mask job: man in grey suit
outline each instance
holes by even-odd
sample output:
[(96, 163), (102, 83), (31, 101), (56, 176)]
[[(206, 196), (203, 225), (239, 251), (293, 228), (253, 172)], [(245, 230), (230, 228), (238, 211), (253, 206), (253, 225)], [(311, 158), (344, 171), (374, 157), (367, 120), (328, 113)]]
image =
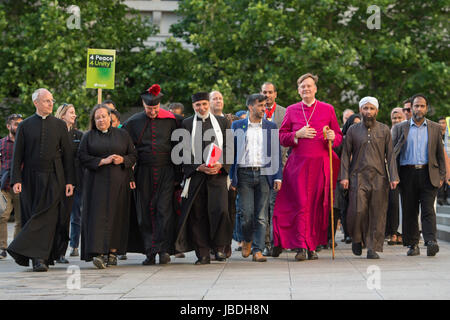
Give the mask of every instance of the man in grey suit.
[[(280, 128), (285, 114), (287, 109), (279, 105), (275, 101), (277, 97), (277, 91), (276, 87), (273, 83), (269, 82), (265, 82), (261, 87), (261, 93), (267, 97), (266, 104), (266, 108), (265, 112), (264, 119), (274, 122), (277, 126), (278, 130)], [(275, 203), (276, 196), (278, 191), (271, 188), (270, 195), (270, 202), (269, 206), (265, 240), (265, 247), (263, 251), (263, 256), (272, 256), (272, 247), (273, 237), (272, 222), (273, 210)], [(281, 146), (282, 157), (282, 161), (283, 169), (287, 159), (287, 148)]]
[(403, 217), (402, 218), (403, 244), (409, 247), (407, 256), (415, 256), (421, 254), (418, 246), (420, 237), (418, 224), (419, 204), (421, 209), (422, 232), (427, 250), (427, 256), (435, 256), (439, 249), (436, 239), (436, 217), (434, 205), (438, 189), (444, 182), (446, 173), (444, 151), (439, 124), (425, 118), (429, 107), (427, 99), (422, 94), (416, 94), (411, 98), (412, 110), (412, 118), (396, 125), (392, 128), (394, 151), (399, 166), (400, 180), (400, 187)]

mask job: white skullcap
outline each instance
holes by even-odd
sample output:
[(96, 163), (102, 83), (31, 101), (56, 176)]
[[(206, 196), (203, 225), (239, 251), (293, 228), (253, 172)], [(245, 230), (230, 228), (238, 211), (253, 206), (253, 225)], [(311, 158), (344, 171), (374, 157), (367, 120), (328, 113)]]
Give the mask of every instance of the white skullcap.
[(377, 109), (379, 108), (379, 104), (377, 99), (374, 97), (367, 96), (367, 97), (362, 98), (359, 103), (359, 108), (360, 108), (366, 104), (366, 103), (370, 103), (376, 107)]

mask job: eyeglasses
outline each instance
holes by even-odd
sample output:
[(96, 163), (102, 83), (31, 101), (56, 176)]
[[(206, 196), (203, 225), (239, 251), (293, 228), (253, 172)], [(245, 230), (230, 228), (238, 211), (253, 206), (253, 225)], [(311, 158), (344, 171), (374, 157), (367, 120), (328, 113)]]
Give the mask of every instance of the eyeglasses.
[(56, 100), (52, 99), (47, 99), (49, 100), (44, 100), (41, 102), (48, 104), (52, 103), (53, 104), (57, 103), (56, 102)]

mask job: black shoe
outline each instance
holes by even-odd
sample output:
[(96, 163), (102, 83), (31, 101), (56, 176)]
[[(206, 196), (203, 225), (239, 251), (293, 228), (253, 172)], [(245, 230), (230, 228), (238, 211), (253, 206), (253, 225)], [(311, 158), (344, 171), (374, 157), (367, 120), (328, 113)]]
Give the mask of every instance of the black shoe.
[(324, 247), (325, 246), (319, 245), (318, 247), (317, 245), (316, 252), (320, 252)]
[(352, 251), (354, 255), (360, 256), (362, 253), (362, 244), (360, 243), (352, 243)]
[(7, 255), (6, 249), (2, 249), (1, 253), (0, 254), (0, 260), (3, 259), (4, 259), (8, 256)]
[(33, 272), (46, 272), (48, 271), (48, 267), (43, 259), (33, 259)]
[(267, 246), (263, 249), (262, 254), (264, 256), (272, 256), (272, 249), (271, 247), (267, 247)]
[(210, 258), (208, 257), (202, 257), (202, 258), (197, 260), (195, 263), (195, 265), (199, 265), (210, 264)]
[(115, 254), (109, 254), (107, 264), (107, 266), (117, 266), (117, 255)]
[(427, 256), (435, 256), (439, 251), (439, 247), (436, 241), (428, 241), (427, 246)]
[(159, 264), (166, 264), (170, 263), (171, 259), (170, 260), (170, 255), (168, 253), (164, 252), (160, 252), (159, 255)]
[(144, 265), (154, 265), (155, 263), (155, 255), (147, 255), (147, 258), (141, 263)]
[(101, 255), (100, 255), (93, 258), (93, 264), (99, 269), (105, 269), (107, 266), (107, 258), (105, 256)]
[(408, 256), (415, 256), (420, 255), (420, 250), (418, 245), (413, 245), (409, 246), (410, 249), (408, 250), (407, 255)]
[(283, 252), (283, 248), (278, 246), (276, 246), (272, 248), (272, 257), (279, 257), (279, 255)]
[(120, 255), (118, 256), (118, 260), (127, 260), (127, 256), (125, 253), (124, 255)]
[(367, 252), (367, 259), (377, 259), (381, 258), (379, 256), (374, 250), (368, 249)]
[(239, 246), (233, 250), (237, 251), (242, 251), (242, 247), (240, 246)]
[(441, 206), (444, 205), (444, 202), (440, 199), (438, 201), (437, 199), (437, 203)]
[(57, 258), (55, 262), (58, 263), (63, 264), (67, 264), (70, 262), (65, 258), (64, 254), (62, 257), (61, 255), (58, 259)]
[[(332, 249), (332, 241), (330, 240), (326, 246), (323, 247), (326, 249)], [(335, 241), (334, 244), (335, 249), (338, 245)]]
[(300, 248), (297, 252), (296, 256), (295, 257), (296, 260), (299, 261), (303, 261), (307, 259), (307, 250), (302, 248)]
[(317, 260), (318, 258), (318, 256), (315, 250), (309, 251), (309, 249), (307, 253), (308, 257), (308, 260)]
[(219, 251), (215, 253), (215, 260), (218, 261), (226, 261), (226, 257), (227, 258), (225, 253), (221, 252), (220, 253)]
[(71, 257), (78, 256), (79, 256), (79, 249), (77, 248), (73, 248), (71, 251), (70, 255)]
[(348, 244), (352, 243), (352, 241), (351, 237), (347, 236), (345, 239), (345, 243)]

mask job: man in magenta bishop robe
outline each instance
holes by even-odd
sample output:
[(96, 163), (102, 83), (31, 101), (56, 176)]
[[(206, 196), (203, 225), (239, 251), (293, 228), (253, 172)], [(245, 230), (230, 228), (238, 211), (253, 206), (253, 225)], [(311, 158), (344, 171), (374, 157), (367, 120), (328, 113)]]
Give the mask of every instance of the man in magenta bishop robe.
[[(273, 216), (274, 257), (279, 256), (283, 248), (296, 249), (298, 254), (294, 258), (299, 261), (318, 259), (316, 251), (317, 246), (327, 244), (327, 236), (330, 207), (330, 165), (328, 140), (332, 141), (333, 148), (339, 146), (342, 141), (342, 135), (333, 106), (315, 99), (315, 95), (317, 91), (317, 76), (308, 73), (298, 78), (298, 92), (303, 100), (288, 107), (279, 132), (281, 146), (292, 148), (283, 172), (283, 184), (276, 199)], [(336, 181), (340, 165), (339, 159), (333, 150), (333, 189), (336, 185)], [(323, 129), (328, 126), (329, 130), (324, 134)]]

